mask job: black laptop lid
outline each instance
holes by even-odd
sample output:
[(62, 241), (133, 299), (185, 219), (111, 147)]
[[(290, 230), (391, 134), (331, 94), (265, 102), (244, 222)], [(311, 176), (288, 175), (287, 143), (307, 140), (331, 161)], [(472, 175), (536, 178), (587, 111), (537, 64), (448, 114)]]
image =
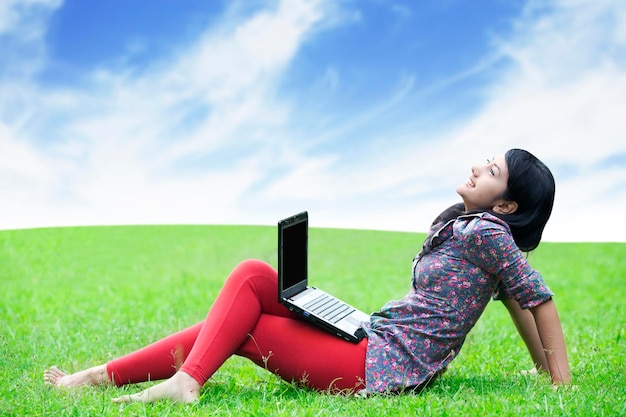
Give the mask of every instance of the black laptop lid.
[(308, 242), (308, 212), (303, 212), (280, 221), (278, 225), (278, 253), (279, 303), (283, 298), (288, 298), (306, 289), (308, 284), (307, 279), (308, 257), (307, 258)]

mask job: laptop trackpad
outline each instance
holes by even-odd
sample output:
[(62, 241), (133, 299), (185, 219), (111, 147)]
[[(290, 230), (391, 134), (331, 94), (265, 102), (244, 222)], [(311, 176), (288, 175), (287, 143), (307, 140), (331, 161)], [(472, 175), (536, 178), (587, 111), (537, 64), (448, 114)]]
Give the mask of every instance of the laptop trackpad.
[(351, 324), (357, 327), (360, 327), (361, 323), (358, 319), (352, 316), (347, 316), (345, 320)]

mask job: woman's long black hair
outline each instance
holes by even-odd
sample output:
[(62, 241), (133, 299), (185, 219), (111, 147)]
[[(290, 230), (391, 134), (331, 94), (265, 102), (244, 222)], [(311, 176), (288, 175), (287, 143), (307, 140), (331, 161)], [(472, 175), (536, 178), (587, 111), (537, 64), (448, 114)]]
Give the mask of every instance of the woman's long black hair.
[[(552, 174), (546, 165), (529, 152), (521, 149), (511, 149), (505, 153), (505, 160), (508, 168), (509, 176), (506, 189), (502, 196), (505, 200), (515, 201), (518, 206), (516, 212), (509, 214), (499, 214), (489, 210), (491, 214), (503, 220), (509, 225), (514, 239), (519, 248), (524, 251), (533, 251), (539, 244), (543, 231), (552, 211), (555, 192), (555, 182)], [(459, 203), (450, 207), (440, 214), (435, 221), (448, 220), (464, 213), (464, 203)]]

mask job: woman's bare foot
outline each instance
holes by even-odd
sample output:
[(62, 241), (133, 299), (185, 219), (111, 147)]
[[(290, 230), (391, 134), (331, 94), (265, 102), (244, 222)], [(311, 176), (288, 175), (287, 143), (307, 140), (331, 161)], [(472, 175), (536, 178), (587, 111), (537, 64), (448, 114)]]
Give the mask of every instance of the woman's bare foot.
[(112, 384), (112, 383), (106, 370), (106, 365), (100, 365), (72, 374), (67, 374), (54, 366), (44, 372), (44, 381), (46, 384), (58, 387), (72, 387), (89, 386), (105, 384)]
[(148, 403), (157, 401), (163, 399), (169, 399), (181, 403), (192, 403), (198, 401), (201, 385), (193, 378), (189, 374), (179, 371), (169, 379), (163, 382), (136, 394), (128, 395), (112, 399), (116, 403), (141, 402)]

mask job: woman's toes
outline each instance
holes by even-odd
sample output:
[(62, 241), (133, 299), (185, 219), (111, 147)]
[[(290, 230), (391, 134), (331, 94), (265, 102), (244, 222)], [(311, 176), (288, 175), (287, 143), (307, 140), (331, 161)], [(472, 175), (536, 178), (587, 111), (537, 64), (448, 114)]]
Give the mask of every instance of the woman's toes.
[(57, 367), (53, 366), (51, 368), (45, 371), (44, 372), (44, 382), (51, 385), (58, 385), (59, 380), (66, 375), (64, 372), (60, 371)]

